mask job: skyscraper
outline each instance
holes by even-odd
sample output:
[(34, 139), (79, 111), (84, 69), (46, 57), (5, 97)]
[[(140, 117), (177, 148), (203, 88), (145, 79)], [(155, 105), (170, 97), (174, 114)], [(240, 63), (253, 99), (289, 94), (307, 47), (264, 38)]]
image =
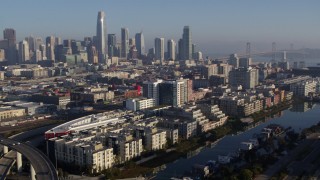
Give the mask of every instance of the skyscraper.
[(129, 41), (129, 49), (134, 46), (136, 46), (136, 43), (135, 38), (130, 38)]
[(171, 39), (170, 40), (169, 39), (167, 43), (168, 53), (168, 59), (175, 61), (173, 60), (175, 60), (176, 52), (176, 48), (175, 50), (176, 45), (175, 41)]
[(108, 34), (108, 55), (109, 57), (118, 56), (115, 54), (116, 44), (117, 46), (116, 36), (115, 34)]
[(46, 53), (46, 46), (43, 44), (41, 44), (39, 48), (39, 49), (41, 52), (42, 61), (43, 60), (47, 60)]
[(248, 68), (249, 68), (250, 65), (251, 67), (252, 63), (252, 58), (246, 58), (248, 57), (244, 58), (240, 58), (239, 61), (239, 67)]
[(183, 52), (184, 50), (183, 60), (188, 60), (192, 59), (192, 46), (191, 31), (189, 26), (185, 26), (183, 30)]
[(55, 46), (60, 45), (62, 45), (62, 39), (59, 37), (55, 37)]
[(192, 58), (195, 59), (196, 53), (196, 44), (192, 44)]
[(41, 43), (42, 45), (42, 38), (40, 37), (36, 37), (35, 40), (35, 48), (34, 46), (35, 50), (39, 50), (40, 48)]
[(147, 81), (143, 82), (143, 97), (151, 98), (155, 99), (155, 105), (159, 106), (159, 84), (163, 82), (163, 80), (157, 80), (155, 81)]
[(121, 57), (126, 58), (127, 58), (127, 56), (129, 52), (129, 32), (128, 28), (121, 28)]
[(183, 105), (185, 101), (185, 84), (183, 81), (177, 80), (173, 80), (171, 81), (165, 81), (159, 84), (159, 105), (170, 105), (175, 107)]
[(105, 13), (102, 11), (100, 11), (98, 12), (97, 23), (96, 35), (97, 39), (97, 44), (96, 44), (99, 55), (99, 63), (105, 63), (105, 57), (107, 53), (105, 52), (107, 51), (106, 48), (106, 28)]
[(25, 40), (28, 42), (29, 46), (29, 50), (33, 52), (35, 51), (35, 40), (33, 36), (28, 36), (30, 37), (26, 37)]
[(5, 54), (9, 64), (16, 64), (18, 60), (16, 44), (16, 31), (14, 29), (10, 28), (6, 28), (3, 32), (3, 37), (7, 42), (4, 49), (5, 49)]
[(99, 63), (98, 62), (98, 53), (95, 46), (91, 45), (90, 44), (87, 50), (88, 56), (88, 63), (95, 64)]
[(178, 44), (178, 50), (179, 56), (179, 60), (183, 60), (184, 58), (184, 49), (183, 45), (184, 47), (183, 40), (184, 39), (179, 39)]
[(27, 41), (23, 40), (24, 41), (19, 42), (19, 63), (23, 63), (28, 60), (30, 60), (29, 51), (29, 45)]
[(15, 30), (10, 28), (6, 28), (3, 32), (3, 36), (5, 40), (6, 38), (8, 41), (8, 46), (11, 47), (15, 46), (16, 42), (16, 34)]
[(144, 36), (142, 32), (138, 33), (135, 35), (136, 47), (138, 52), (138, 56), (140, 59), (142, 55), (145, 55), (145, 47)]
[(234, 69), (235, 68), (238, 68), (239, 66), (239, 56), (238, 58), (237, 54), (231, 54), (229, 58), (228, 64), (232, 65)]
[(54, 50), (55, 42), (55, 37), (51, 36), (50, 36), (46, 38), (46, 56), (48, 60), (53, 60), (54, 62), (55, 58)]
[(160, 60), (161, 65), (164, 59), (164, 38), (156, 38), (155, 41), (155, 58), (156, 60)]

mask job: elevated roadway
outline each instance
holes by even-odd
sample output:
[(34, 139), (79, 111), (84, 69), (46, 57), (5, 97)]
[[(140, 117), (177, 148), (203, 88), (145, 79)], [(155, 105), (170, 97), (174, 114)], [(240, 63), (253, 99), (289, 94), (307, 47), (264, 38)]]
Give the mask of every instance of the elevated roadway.
[(0, 144), (6, 146), (11, 149), (20, 153), (29, 160), (32, 167), (31, 170), (31, 174), (32, 176), (33, 172), (34, 169), (36, 179), (41, 180), (57, 180), (58, 178), (57, 173), (55, 168), (47, 156), (46, 156), (39, 150), (28, 144), (24, 143), (14, 140), (1, 137), (0, 138)]
[[(5, 179), (7, 174), (9, 173), (11, 168), (16, 161), (17, 155), (17, 151), (18, 153), (20, 148), (23, 151), (24, 146), (28, 146), (28, 149), (32, 149), (33, 154), (31, 159), (34, 159), (38, 157), (32, 157), (34, 156), (38, 156), (40, 152), (43, 157), (42, 156), (42, 161), (41, 166), (43, 165), (48, 167), (48, 169), (51, 169), (52, 173), (55, 172), (54, 168), (49, 159), (42, 152), (35, 148), (33, 148), (37, 146), (40, 144), (44, 141), (43, 133), (56, 125), (51, 125), (43, 127), (42, 127), (14, 135), (8, 138), (10, 138), (11, 139), (7, 139), (0, 137), (0, 145), (1, 149), (0, 151), (4, 151), (3, 150), (7, 151), (4, 156), (0, 159), (0, 180)], [(25, 154), (20, 152), (19, 158), (22, 160), (21, 154), (25, 156), (28, 160), (29, 159)], [(26, 143), (22, 145), (20, 141), (27, 141)], [(41, 177), (37, 175), (37, 179), (41, 178)], [(33, 173), (37, 173), (43, 170), (39, 170), (39, 171)], [(16, 153), (15, 148), (18, 148)], [(47, 180), (47, 177), (42, 178)], [(8, 150), (8, 146), (10, 150), (9, 152)], [(45, 161), (47, 163), (42, 163)], [(30, 159), (31, 164), (33, 165), (31, 161)], [(34, 168), (35, 167), (33, 167), (32, 172)], [(9, 143), (9, 145), (6, 144)], [(57, 177), (52, 177), (55, 178)]]
[(0, 161), (0, 179), (3, 180), (4, 180), (10, 170), (11, 166), (12, 167), (16, 160), (17, 156), (16, 152), (12, 151), (9, 152), (2, 157)]

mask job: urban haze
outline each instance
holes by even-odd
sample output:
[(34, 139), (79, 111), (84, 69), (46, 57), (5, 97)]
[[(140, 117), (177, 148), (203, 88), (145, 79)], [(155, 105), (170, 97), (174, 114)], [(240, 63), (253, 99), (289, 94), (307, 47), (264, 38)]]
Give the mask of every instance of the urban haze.
[(205, 0), (199, 1), (145, 0), (47, 1), (35, 0), (31, 1), (3, 0), (0, 7), (0, 29), (3, 33), (0, 39), (0, 179), (16, 179), (47, 180), (70, 179), (96, 180), (100, 179), (173, 180), (189, 180), (208, 179), (219, 180), (320, 179), (320, 59), (320, 13), (318, 9), (320, 1), (277, 1), (233, 0), (227, 1)]

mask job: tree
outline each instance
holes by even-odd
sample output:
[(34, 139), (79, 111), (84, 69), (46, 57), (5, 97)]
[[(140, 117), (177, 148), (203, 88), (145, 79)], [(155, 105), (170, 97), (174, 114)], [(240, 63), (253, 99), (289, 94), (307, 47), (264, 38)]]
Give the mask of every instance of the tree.
[(247, 169), (243, 169), (240, 173), (239, 179), (242, 180), (252, 180), (253, 178), (253, 172), (251, 170)]

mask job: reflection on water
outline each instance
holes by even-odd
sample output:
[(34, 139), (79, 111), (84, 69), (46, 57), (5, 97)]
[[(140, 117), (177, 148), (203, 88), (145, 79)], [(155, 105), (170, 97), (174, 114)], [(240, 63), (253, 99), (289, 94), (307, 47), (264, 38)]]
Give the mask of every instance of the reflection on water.
[(311, 102), (305, 102), (303, 103), (296, 104), (295, 102), (289, 110), (293, 112), (306, 112), (315, 107), (315, 103)]
[[(320, 112), (320, 104), (315, 104), (304, 103), (297, 107), (301, 108), (293, 108), (283, 111), (276, 114), (271, 117), (267, 118), (259, 124), (256, 124), (250, 128), (246, 131), (237, 135), (229, 135), (223, 138), (216, 144), (211, 148), (207, 147), (202, 149), (199, 153), (195, 152), (189, 154), (189, 158), (182, 158), (172, 163), (167, 164), (165, 169), (161, 171), (157, 174), (156, 179), (169, 179), (173, 176), (181, 175), (191, 170), (194, 164), (204, 164), (210, 160), (217, 160), (218, 155), (225, 155), (233, 152), (239, 148), (241, 142), (246, 141), (251, 138), (252, 138), (254, 134), (259, 133), (262, 129), (270, 124), (279, 124), (285, 128), (290, 127), (299, 133), (303, 129), (311, 126), (318, 123), (320, 120), (319, 116)], [(297, 109), (300, 111), (295, 111)]]

